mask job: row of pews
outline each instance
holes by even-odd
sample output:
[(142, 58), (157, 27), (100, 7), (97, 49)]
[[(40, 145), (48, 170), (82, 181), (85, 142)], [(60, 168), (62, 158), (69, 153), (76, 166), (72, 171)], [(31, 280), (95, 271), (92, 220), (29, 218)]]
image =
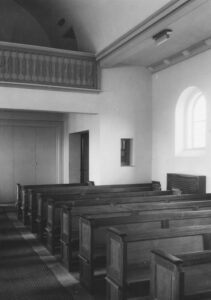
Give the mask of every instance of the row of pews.
[[(93, 295), (99, 289), (105, 293), (107, 300), (122, 300), (134, 297), (143, 297), (154, 300), (183, 299), (181, 296), (185, 286), (179, 276), (179, 270), (184, 277), (182, 270), (184, 261), (194, 261), (194, 265), (200, 261), (206, 266), (205, 259), (209, 257), (209, 248), (211, 251), (211, 194), (205, 193), (206, 187), (206, 177), (178, 174), (167, 174), (167, 191), (161, 191), (160, 182), (153, 182), (142, 184), (112, 185), (94, 186), (92, 182), (85, 185), (76, 184), (24, 186), (18, 185), (17, 192), (17, 215), (22, 222), (31, 229), (53, 254), (59, 254), (62, 262), (70, 272), (78, 269), (80, 273), (80, 281)], [(200, 298), (186, 298), (189, 299), (202, 299), (204, 291), (200, 284)], [(189, 294), (198, 296), (195, 285), (195, 290)], [(195, 272), (194, 281), (200, 272)], [(178, 279), (177, 283), (173, 284), (174, 278)], [(180, 296), (172, 296), (174, 291)], [(193, 258), (188, 260), (188, 254)]]

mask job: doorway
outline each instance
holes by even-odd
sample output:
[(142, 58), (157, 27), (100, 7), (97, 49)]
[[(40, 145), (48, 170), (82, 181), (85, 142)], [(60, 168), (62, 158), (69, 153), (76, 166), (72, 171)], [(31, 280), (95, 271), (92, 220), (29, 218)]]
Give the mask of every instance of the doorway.
[(80, 178), (80, 182), (83, 183), (87, 183), (89, 180), (89, 132), (85, 132), (81, 134), (81, 165)]
[(69, 182), (72, 183), (85, 183), (90, 180), (89, 179), (89, 132), (87, 131), (82, 131), (84, 132), (74, 133), (69, 135)]

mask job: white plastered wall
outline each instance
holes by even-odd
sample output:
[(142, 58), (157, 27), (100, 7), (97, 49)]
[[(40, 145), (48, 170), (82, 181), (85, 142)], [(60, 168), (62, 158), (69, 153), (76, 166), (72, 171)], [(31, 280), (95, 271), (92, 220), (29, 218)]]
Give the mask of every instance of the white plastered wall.
[[(123, 68), (107, 69), (103, 70), (102, 75), (102, 92), (99, 96), (99, 114), (70, 114), (67, 118), (67, 133), (80, 132), (89, 129), (90, 145), (90, 180), (92, 180), (97, 184), (128, 183), (143, 182), (147, 182), (151, 180), (151, 76), (145, 69), (137, 67), (121, 67)], [(133, 139), (133, 162), (132, 166), (124, 167), (120, 166), (120, 138), (129, 138)], [(68, 149), (67, 145), (64, 149)]]
[[(151, 181), (151, 130), (151, 74), (143, 68), (137, 67), (119, 67), (121, 68), (107, 69), (102, 71), (102, 93), (90, 93), (70, 91), (40, 90), (36, 89), (8, 87), (0, 87), (0, 109), (16, 109), (41, 111), (60, 112), (64, 113), (64, 156), (63, 166), (64, 182), (69, 182), (69, 134), (89, 130), (90, 148), (89, 154), (90, 166), (90, 180), (94, 180), (96, 184), (126, 183), (145, 182)], [(128, 167), (120, 167), (120, 138), (129, 138), (133, 139), (133, 165)]]
[[(211, 74), (211, 51), (207, 51), (191, 58), (183, 62), (168, 68), (158, 73), (153, 75), (153, 90), (152, 103), (153, 121), (152, 126), (153, 130), (152, 153), (152, 177), (161, 181), (162, 187), (166, 187), (166, 173), (171, 172), (175, 172), (191, 174), (206, 175), (207, 177), (207, 191), (211, 192), (211, 174), (210, 170), (211, 160), (211, 120), (209, 117), (210, 112), (211, 86), (210, 82)], [(175, 156), (175, 110), (178, 99), (184, 90), (189, 87), (196, 87), (202, 91), (207, 101), (207, 145), (205, 153), (200, 156), (190, 157)]]

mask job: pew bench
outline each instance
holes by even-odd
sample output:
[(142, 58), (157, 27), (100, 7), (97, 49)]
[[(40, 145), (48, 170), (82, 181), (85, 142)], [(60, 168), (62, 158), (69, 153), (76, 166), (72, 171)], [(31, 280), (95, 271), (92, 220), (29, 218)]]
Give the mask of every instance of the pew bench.
[(164, 229), (159, 229), (142, 233), (134, 231), (121, 231), (114, 228), (108, 229), (107, 248), (107, 273), (106, 277), (107, 291), (107, 300), (124, 300), (133, 297), (149, 296), (150, 270), (150, 255), (152, 250), (156, 248), (169, 252), (173, 254), (180, 253), (184, 253), (207, 250), (211, 249), (211, 225), (201, 225), (199, 226), (192, 226)]
[[(61, 219), (60, 217), (62, 205), (68, 205), (67, 203), (62, 203), (60, 202), (56, 203), (51, 201), (48, 203), (47, 224), (46, 228), (47, 236), (46, 245), (53, 255), (54, 254), (60, 250), (61, 226)], [(69, 216), (71, 213), (71, 222), (72, 230), (78, 238), (79, 217), (84, 214), (93, 215), (91, 214), (113, 213), (120, 214), (123, 212), (131, 212), (128, 208), (123, 206), (122, 204), (116, 205), (109, 204), (105, 205), (73, 206), (70, 201), (68, 208), (69, 210)]]
[(54, 199), (57, 201), (73, 200), (71, 201), (81, 200), (81, 205), (83, 199), (85, 204), (87, 204), (87, 201), (95, 201), (96, 205), (111, 203), (123, 203), (138, 202), (138, 196), (141, 200), (144, 197), (173, 195), (174, 192), (170, 191), (157, 191), (140, 191), (110, 192), (104, 193), (104, 192), (81, 194), (71, 194), (59, 192), (55, 192), (54, 194), (45, 192), (46, 193), (36, 193), (36, 200), (31, 203), (35, 203), (34, 204), (32, 209), (29, 208), (28, 214), (29, 220), (29, 225), (32, 232), (36, 232), (40, 237), (42, 233), (42, 229), (46, 227), (47, 203), (48, 199)]
[[(166, 204), (163, 200), (160, 205), (157, 202), (155, 207), (152, 202), (149, 202), (140, 204), (138, 203), (129, 205), (123, 204), (120, 206), (129, 209), (124, 212), (120, 209), (119, 213), (113, 211), (109, 213), (104, 211), (101, 215), (92, 215), (91, 217), (96, 219), (97, 218), (121, 217), (132, 215), (130, 214), (136, 215), (145, 213), (146, 214), (152, 214), (152, 206), (156, 213), (173, 212), (180, 210), (190, 210), (209, 209), (211, 208), (211, 204), (210, 200), (202, 201), (194, 201), (195, 195), (194, 196), (193, 201), (185, 201), (180, 199), (184, 197), (187, 200), (188, 195), (183, 195), (179, 197), (173, 196), (174, 202), (176, 202), (176, 198), (179, 202), (177, 203), (169, 203), (169, 198)], [(73, 263), (72, 249), (74, 248), (74, 252), (78, 251), (78, 243), (79, 235), (78, 218), (73, 221), (72, 214), (72, 208), (67, 205), (64, 205), (61, 215), (61, 243), (62, 249), (61, 251), (62, 255), (62, 259), (64, 263), (70, 271)], [(89, 213), (83, 208), (80, 212), (81, 215), (86, 215)], [(144, 197), (144, 202), (146, 199)], [(74, 239), (72, 239), (74, 235)], [(58, 219), (57, 222), (58, 225)]]
[[(50, 188), (56, 186), (60, 186), (67, 187), (72, 185), (75, 186), (95, 186), (94, 182), (92, 181), (88, 181), (88, 182), (84, 184), (78, 183), (58, 184), (49, 184), (29, 185), (22, 185), (19, 183), (16, 184), (17, 196), (16, 202), (17, 206), (17, 210), (18, 214), (21, 213), (21, 205), (22, 200), (21, 198), (26, 196), (27, 198), (27, 190), (29, 189), (33, 189), (33, 190), (37, 189)], [(126, 184), (122, 184), (104, 185), (100, 185), (101, 188), (118, 188), (120, 192), (121, 191), (125, 188), (133, 190), (137, 189), (138, 191), (141, 188), (148, 190), (161, 190), (161, 186), (159, 181), (151, 181), (153, 182), (146, 183)]]
[[(29, 202), (30, 193), (32, 190), (35, 191), (53, 191), (51, 192), (60, 191), (70, 191), (74, 190), (78, 191), (84, 188), (88, 188), (87, 184), (71, 183), (73, 184), (59, 184), (39, 185), (33, 185), (21, 186), (17, 188), (21, 191), (17, 192), (21, 195), (19, 200), (20, 206), (18, 205), (17, 209), (18, 213), (18, 216), (20, 216), (20, 220), (22, 220), (23, 224), (26, 225), (28, 224), (28, 220), (27, 215), (28, 214)], [(33, 198), (33, 195), (30, 196)]]
[(177, 255), (176, 256), (157, 249), (152, 251), (151, 262), (150, 298), (152, 300), (167, 300), (171, 299), (176, 300), (196, 300), (211, 299), (211, 251), (209, 250), (188, 253)]
[[(94, 291), (94, 287), (98, 286), (98, 282), (106, 275), (106, 233), (108, 228), (112, 226), (122, 231), (127, 230), (133, 230), (141, 232), (148, 231), (158, 228), (180, 227), (198, 225), (211, 225), (211, 210), (206, 210), (204, 211), (191, 211), (161, 212), (153, 211), (142, 213), (138, 215), (132, 214), (129, 216), (112, 216), (112, 214), (108, 214), (103, 217), (92, 215), (94, 216), (85, 216), (80, 218), (79, 223), (79, 250), (80, 272), (80, 282), (90, 291)], [(71, 225), (68, 229), (67, 223), (62, 229), (63, 240), (65, 236), (66, 242), (62, 241), (62, 247), (65, 247), (66, 257), (65, 265), (70, 269), (71, 265), (68, 259), (71, 255), (71, 248), (75, 245), (74, 249), (76, 249), (76, 235), (73, 241), (71, 239)], [(64, 216), (63, 219), (65, 221)]]
[(136, 184), (114, 185), (89, 186), (79, 185), (73, 185), (62, 187), (51, 187), (33, 188), (29, 188), (23, 191), (23, 198), (22, 196), (23, 202), (22, 206), (23, 216), (23, 222), (26, 226), (28, 223), (34, 232), (33, 226), (36, 226), (36, 223), (33, 221), (36, 219), (37, 209), (37, 194), (44, 199), (47, 199), (49, 196), (57, 194), (67, 194), (71, 195), (74, 199), (78, 198), (82, 198), (97, 197), (98, 194), (101, 194), (102, 197), (106, 197), (109, 193), (114, 193), (114, 195), (119, 197), (124, 194), (133, 195), (135, 196), (140, 194), (140, 195), (145, 193), (149, 195), (155, 191), (160, 192), (160, 186), (157, 182), (153, 182), (150, 184)]
[[(55, 254), (55, 247), (60, 244), (59, 240), (60, 238), (58, 233), (60, 232), (61, 228), (61, 219), (60, 221), (62, 205), (69, 204), (71, 213), (69, 215), (71, 219), (73, 211), (81, 212), (79, 216), (86, 214), (94, 214), (96, 211), (99, 213), (111, 212), (113, 207), (113, 211), (114, 213), (117, 209), (121, 209), (120, 212), (124, 210), (132, 212), (158, 210), (168, 209), (169, 210), (176, 210), (179, 208), (186, 209), (190, 208), (195, 210), (200, 209), (211, 206), (211, 195), (207, 194), (201, 195), (201, 199), (210, 199), (208, 200), (197, 200), (197, 195), (193, 194), (194, 195), (184, 195), (176, 196), (172, 195), (168, 196), (155, 196), (149, 197), (131, 198), (129, 205), (127, 202), (123, 203), (121, 201), (124, 201), (124, 198), (120, 200), (120, 198), (114, 198), (113, 202), (109, 201), (109, 199), (104, 199), (102, 204), (102, 202), (98, 200), (80, 201), (79, 200), (75, 201), (70, 200), (62, 201), (58, 201), (51, 199), (48, 200), (47, 209), (47, 221), (46, 230), (48, 243), (47, 241), (48, 248)], [(99, 207), (97, 211), (97, 206), (102, 206), (103, 212)], [(93, 213), (91, 206), (95, 207), (94, 208)], [(158, 201), (157, 197), (160, 197), (160, 201)], [(189, 201), (183, 201), (186, 199), (191, 200)], [(131, 203), (131, 199), (135, 200)], [(192, 202), (191, 199), (195, 199)], [(78, 219), (77, 221), (77, 227), (78, 225)], [(42, 231), (42, 236), (44, 236)], [(89, 207), (89, 210), (86, 208)], [(81, 207), (79, 210), (79, 206)]]

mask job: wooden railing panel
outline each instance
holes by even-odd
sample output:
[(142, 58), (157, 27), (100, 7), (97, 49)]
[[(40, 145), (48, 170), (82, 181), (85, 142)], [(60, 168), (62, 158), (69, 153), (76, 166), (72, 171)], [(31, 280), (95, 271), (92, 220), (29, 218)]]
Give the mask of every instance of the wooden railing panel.
[(11, 83), (44, 86), (51, 86), (61, 88), (75, 88), (97, 90), (97, 65), (95, 57), (93, 54), (74, 51), (67, 51), (49, 48), (23, 45), (7, 43), (0, 42), (0, 81), (3, 83)]

